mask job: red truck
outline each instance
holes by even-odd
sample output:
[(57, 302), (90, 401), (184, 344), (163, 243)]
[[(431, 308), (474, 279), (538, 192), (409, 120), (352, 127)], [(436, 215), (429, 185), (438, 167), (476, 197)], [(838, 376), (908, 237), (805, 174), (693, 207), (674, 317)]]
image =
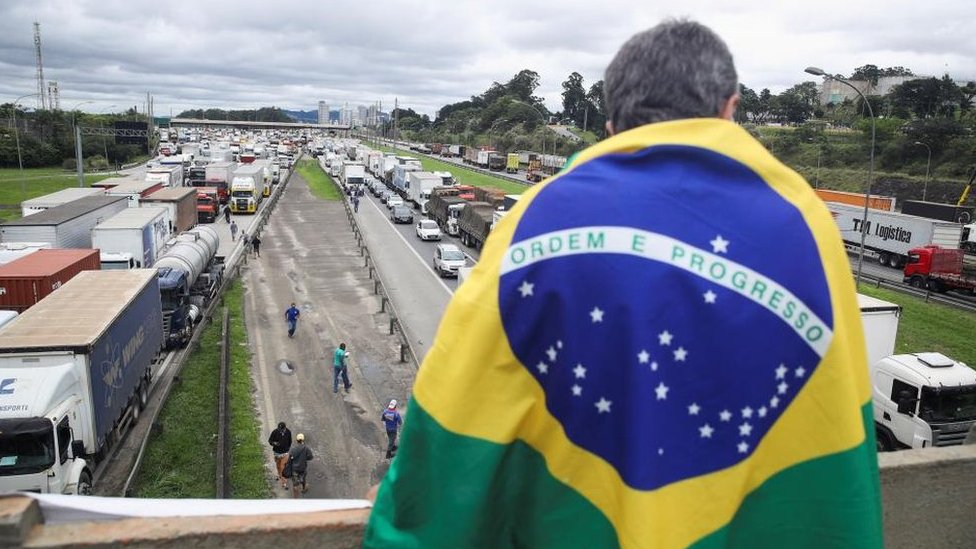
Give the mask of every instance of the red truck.
[(972, 293), (976, 290), (976, 269), (966, 265), (964, 261), (964, 252), (959, 249), (953, 249), (936, 246), (925, 246), (911, 249), (908, 254), (909, 259), (904, 268), (904, 281), (917, 288), (927, 288), (933, 291), (943, 293), (949, 290)]
[[(236, 169), (236, 162), (212, 162), (206, 166), (205, 179), (200, 186), (213, 187), (217, 187), (220, 204), (227, 204), (229, 197), (229, 185), (233, 180)], [(198, 186), (195, 182), (193, 186)]]
[(197, 203), (196, 207), (198, 223), (211, 223), (215, 222), (220, 211), (218, 195), (218, 189), (213, 187), (197, 187)]

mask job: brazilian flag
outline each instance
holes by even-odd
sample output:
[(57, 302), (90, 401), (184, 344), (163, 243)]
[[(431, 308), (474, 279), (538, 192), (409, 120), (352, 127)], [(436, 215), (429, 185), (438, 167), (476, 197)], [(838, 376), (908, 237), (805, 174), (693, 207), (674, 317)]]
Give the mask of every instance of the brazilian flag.
[(470, 278), (454, 295), (416, 381), (400, 450), (380, 488), (365, 539), (370, 547), (881, 547), (880, 497), (864, 341), (849, 264), (831, 215), (800, 176), (776, 160), (742, 128), (721, 119), (698, 119), (652, 124), (624, 132), (581, 153), (557, 176), (528, 190), (514, 209), (494, 229)]

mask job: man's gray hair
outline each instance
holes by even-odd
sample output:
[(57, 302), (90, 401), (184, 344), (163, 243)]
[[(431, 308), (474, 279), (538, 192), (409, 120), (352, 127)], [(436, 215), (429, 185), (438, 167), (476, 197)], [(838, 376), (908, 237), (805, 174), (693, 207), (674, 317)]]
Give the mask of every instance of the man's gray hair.
[(731, 53), (722, 39), (709, 28), (696, 22), (684, 20), (669, 20), (633, 36), (624, 44), (606, 70), (605, 77), (605, 96), (608, 119), (613, 123), (613, 132), (618, 133), (649, 123), (690, 118), (717, 117), (724, 103), (738, 91), (738, 80)]

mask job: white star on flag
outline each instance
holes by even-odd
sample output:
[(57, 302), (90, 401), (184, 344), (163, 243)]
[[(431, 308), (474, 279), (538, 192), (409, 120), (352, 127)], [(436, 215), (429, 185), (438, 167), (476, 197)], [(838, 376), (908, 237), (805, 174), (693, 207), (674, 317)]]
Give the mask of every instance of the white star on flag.
[(674, 351), (674, 360), (680, 362), (684, 362), (686, 358), (688, 353), (683, 347), (680, 347)]
[(602, 322), (603, 320), (604, 311), (603, 311), (597, 307), (593, 307), (595, 308), (590, 312), (591, 320), (593, 323)]
[(758, 410), (758, 417), (763, 418), (766, 416), (767, 412), (767, 408), (764, 406)]
[(692, 403), (692, 404), (688, 406), (688, 413), (691, 415), (698, 415), (698, 414), (700, 410), (700, 406), (696, 403)]
[(775, 370), (776, 374), (776, 379), (783, 379), (788, 370), (784, 364), (780, 364), (778, 368)]
[(578, 384), (574, 384), (571, 388), (572, 392), (574, 396), (580, 396), (582, 391), (582, 386), (581, 388)]
[(658, 335), (659, 343), (661, 345), (670, 345), (673, 335), (669, 333), (666, 329)]
[(656, 393), (656, 400), (666, 400), (669, 389), (662, 381), (658, 386), (654, 389)]
[(749, 407), (747, 406), (741, 410), (742, 417), (747, 419), (752, 417), (753, 413), (753, 410)]
[(610, 410), (612, 402), (608, 400), (603, 397), (601, 397), (599, 401), (594, 404), (598, 408), (598, 413), (604, 413), (604, 412), (608, 413), (612, 410)]
[(750, 435), (752, 430), (752, 426), (747, 422), (745, 422), (739, 426), (739, 430), (740, 436), (746, 436)]
[(709, 241), (713, 249), (713, 253), (727, 253), (728, 249), (729, 241), (724, 239), (721, 235), (717, 235), (714, 240)]
[(710, 425), (706, 423), (706, 424), (699, 428), (701, 438), (710, 438), (714, 430)]
[(586, 370), (586, 368), (581, 364), (577, 364), (575, 368), (573, 370), (574, 373), (576, 378), (585, 378)]
[(703, 296), (704, 300), (706, 304), (713, 304), (716, 302), (717, 294), (710, 290), (708, 290)]
[(723, 422), (727, 422), (731, 420), (732, 414), (728, 410), (724, 410), (720, 412), (720, 420)]
[(781, 394), (785, 394), (788, 389), (788, 385), (785, 381), (780, 383), (777, 387), (778, 393)]
[(805, 375), (806, 371), (802, 366), (795, 368), (795, 375), (797, 378), (801, 378)]
[(770, 406), (773, 408), (777, 408), (779, 403), (779, 397), (775, 396), (771, 398), (770, 402)]
[(561, 340), (557, 340), (557, 341), (556, 345), (557, 349), (562, 349), (563, 345), (563, 343)]
[(655, 361), (653, 362), (651, 362), (650, 367), (652, 371), (657, 371), (658, 367), (658, 363)]
[(550, 362), (554, 362), (556, 359), (557, 355), (557, 351), (551, 346), (547, 349), (546, 354), (548, 355)]
[(641, 351), (637, 356), (640, 364), (643, 364), (648, 363), (650, 355), (649, 354), (646, 350), (641, 350)]
[(544, 362), (540, 361), (537, 366), (538, 371), (542, 374), (546, 374), (548, 371), (548, 365)]
[(522, 297), (532, 296), (533, 292), (534, 284), (527, 281), (524, 281), (518, 289)]
[(747, 453), (749, 446), (746, 442), (742, 441), (737, 446), (738, 452), (741, 453)]

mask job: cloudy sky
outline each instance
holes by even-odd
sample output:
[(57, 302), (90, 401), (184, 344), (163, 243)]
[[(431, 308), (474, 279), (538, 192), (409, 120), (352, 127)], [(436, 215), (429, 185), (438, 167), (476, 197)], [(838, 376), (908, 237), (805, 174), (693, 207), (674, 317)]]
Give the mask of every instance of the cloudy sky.
[(848, 74), (859, 65), (904, 66), (926, 76), (948, 73), (957, 80), (976, 80), (976, 4), (969, 0), (904, 1), (859, 0), (779, 3), (766, 0), (695, 0), (644, 2), (621, 0), (361, 1), (227, 0), (0, 0), (0, 103), (36, 90), (32, 21), (41, 23), (45, 79), (59, 81), (63, 109), (90, 100), (79, 108), (93, 113), (142, 105), (147, 91), (154, 94), (157, 115), (175, 114), (186, 108), (252, 108), (271, 105), (311, 111), (324, 99), (335, 109), (343, 102), (366, 104), (381, 100), (386, 111), (398, 96), (400, 104), (433, 115), (439, 107), (482, 92), (494, 81), (504, 82), (524, 67), (541, 73), (539, 93), (552, 111), (561, 109), (560, 86), (572, 70), (583, 74), (586, 87), (598, 79), (617, 49), (629, 36), (670, 16), (688, 16), (711, 26), (730, 44), (743, 84), (778, 91), (810, 78), (801, 71), (812, 64), (831, 72)]

